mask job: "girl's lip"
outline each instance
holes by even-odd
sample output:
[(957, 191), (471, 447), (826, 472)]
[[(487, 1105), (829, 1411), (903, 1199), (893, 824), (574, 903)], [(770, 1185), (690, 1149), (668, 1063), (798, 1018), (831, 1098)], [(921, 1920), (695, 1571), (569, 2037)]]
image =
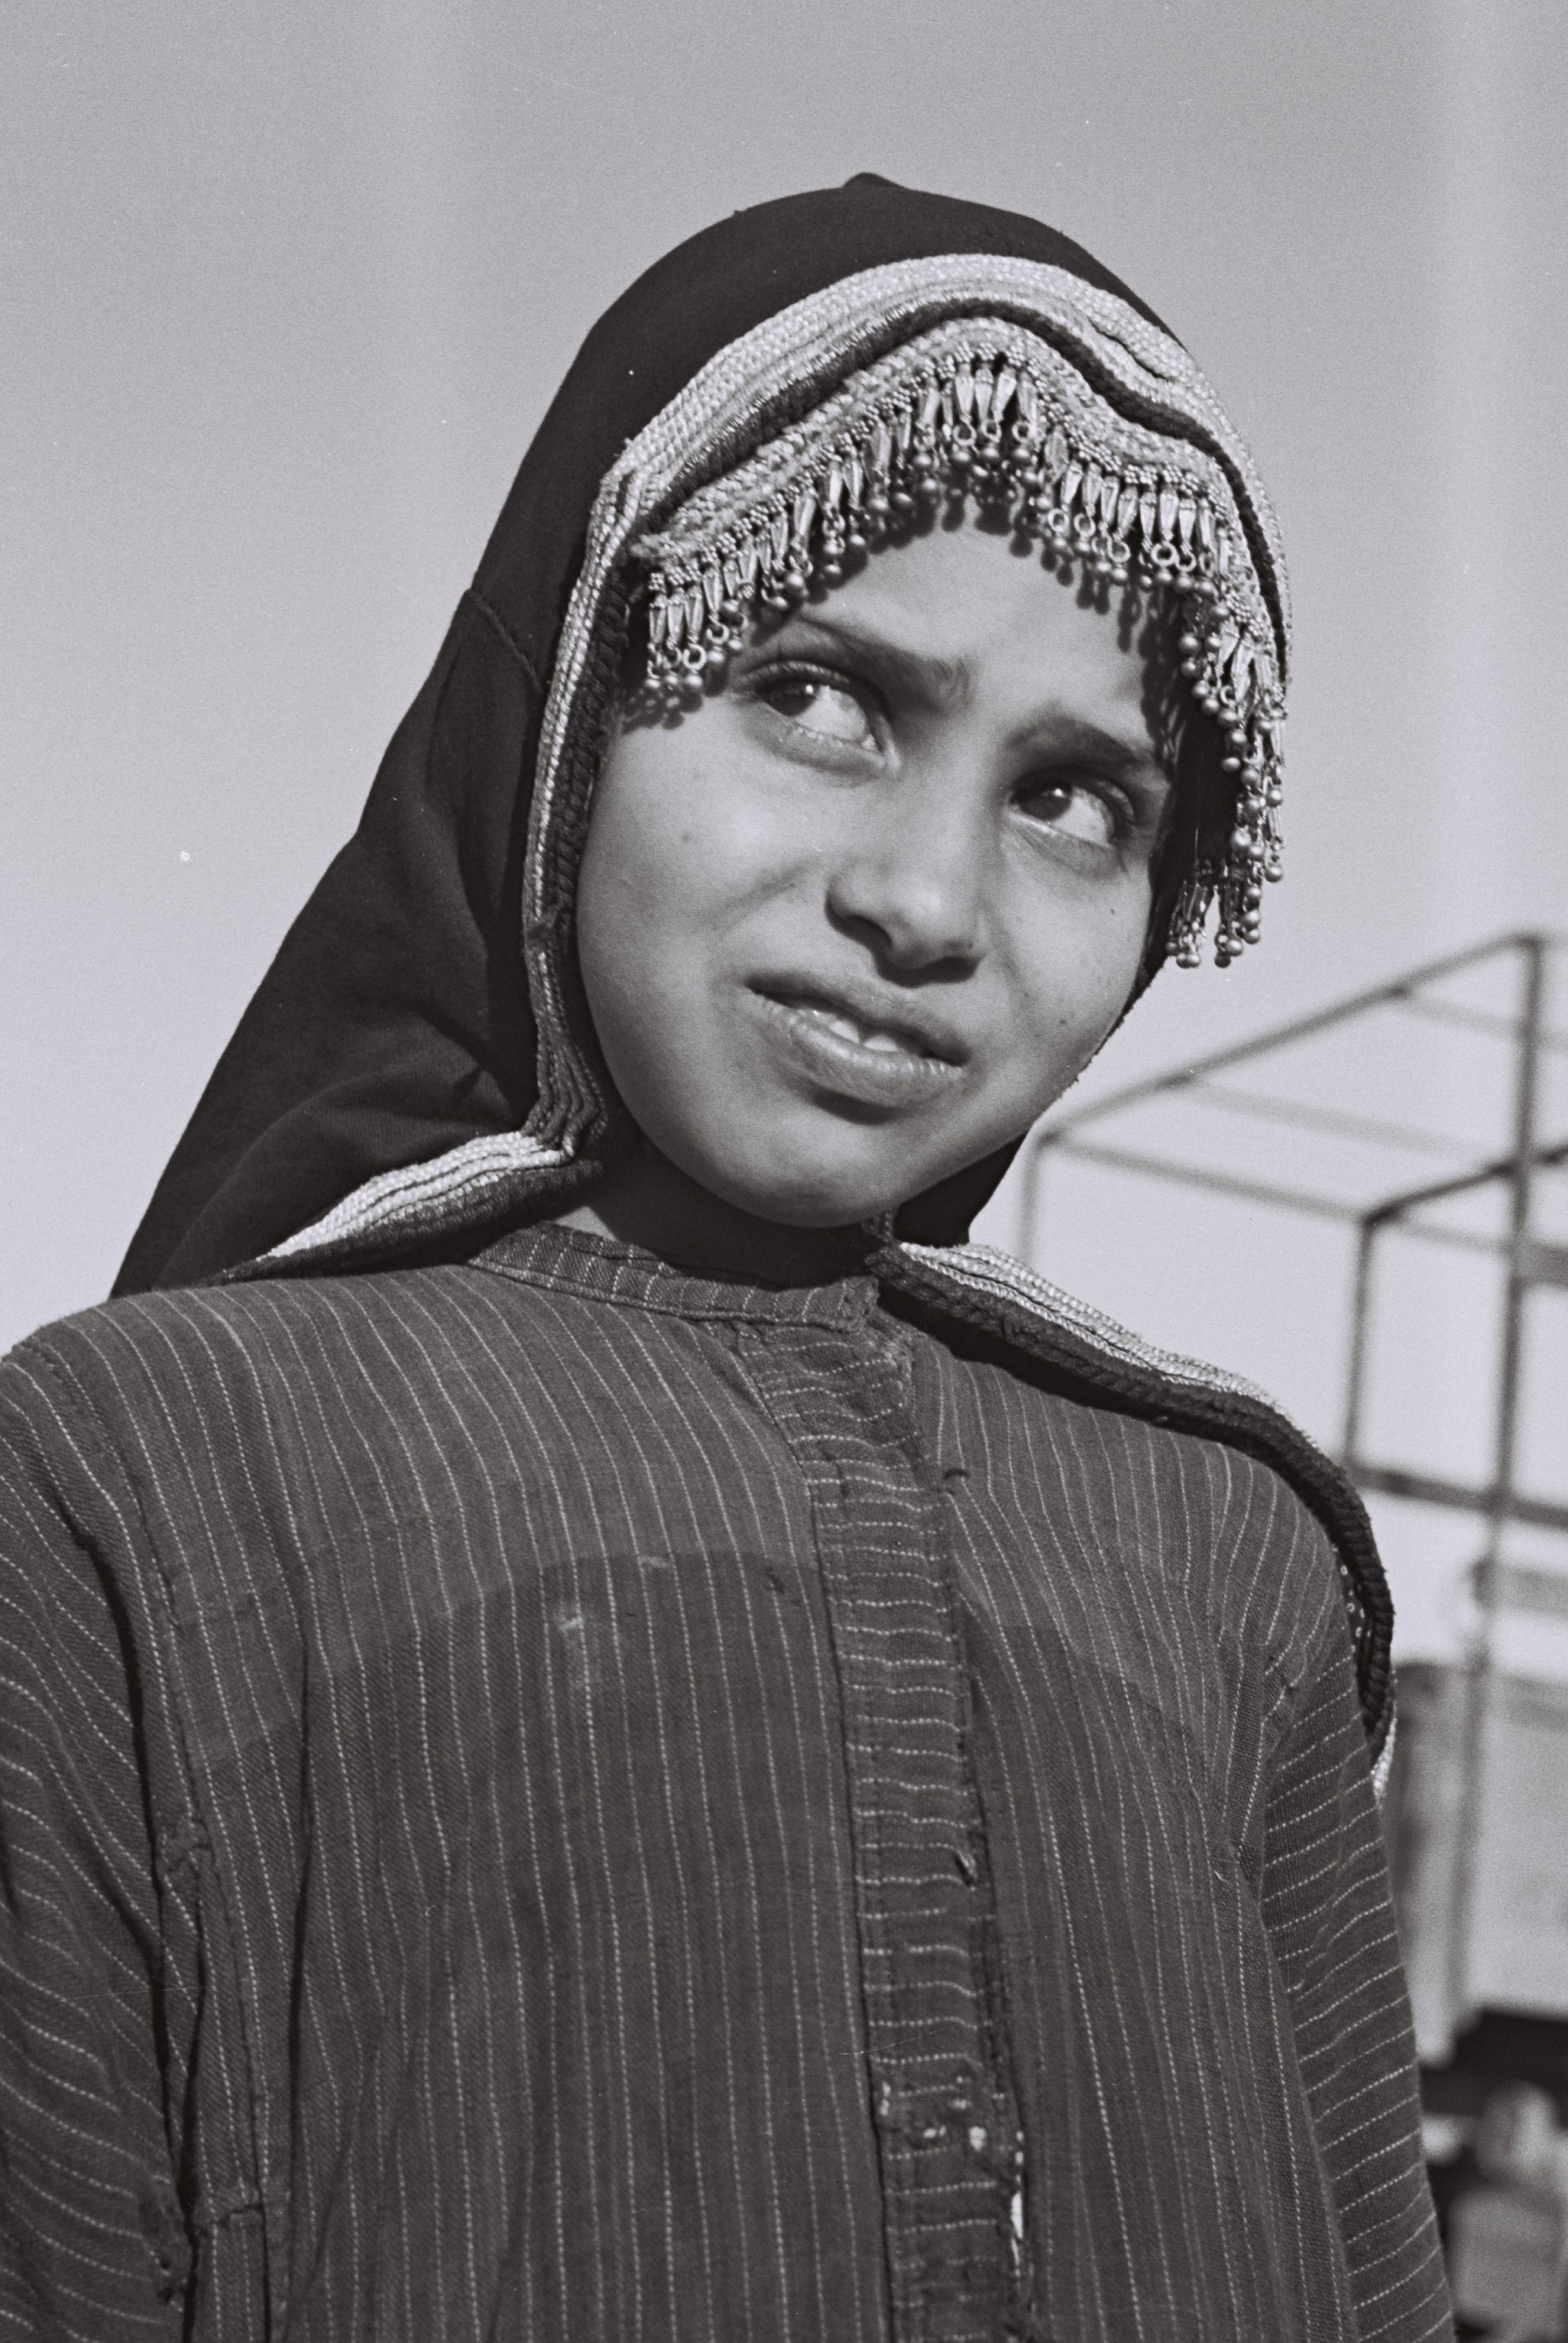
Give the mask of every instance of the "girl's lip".
[(796, 1066), (818, 1088), (890, 1110), (927, 1103), (961, 1078), (961, 1068), (951, 1061), (921, 1050), (914, 1042), (891, 1032), (879, 1047), (835, 1029), (832, 1019), (853, 1017), (825, 1001), (784, 997), (748, 987), (761, 1019)]

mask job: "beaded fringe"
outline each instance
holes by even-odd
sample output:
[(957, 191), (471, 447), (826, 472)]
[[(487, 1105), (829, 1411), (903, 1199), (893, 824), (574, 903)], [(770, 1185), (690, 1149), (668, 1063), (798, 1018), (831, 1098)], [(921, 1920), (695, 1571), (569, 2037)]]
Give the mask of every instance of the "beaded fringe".
[(816, 589), (832, 588), (866, 552), (950, 500), (970, 498), (1041, 547), (1047, 562), (1077, 564), (1111, 586), (1175, 597), (1181, 618), (1177, 655), (1192, 699), (1220, 728), (1222, 771), (1233, 779), (1232, 825), (1224, 852), (1200, 860), (1183, 883), (1171, 920), (1166, 952), (1183, 967), (1199, 965), (1208, 913), (1217, 904), (1214, 956), (1222, 968), (1261, 933), (1261, 881), (1281, 876), (1281, 736), (1284, 704), (1271, 622), (1223, 468), (1202, 448), (1160, 435), (1114, 409), (1044, 338), (1002, 320), (965, 318), (927, 332), (849, 379), (826, 401), (722, 478), (695, 492), (660, 530), (644, 536), (632, 550), (647, 574), (647, 687), (656, 704), (678, 712), (717, 684), (759, 609), (780, 618)]

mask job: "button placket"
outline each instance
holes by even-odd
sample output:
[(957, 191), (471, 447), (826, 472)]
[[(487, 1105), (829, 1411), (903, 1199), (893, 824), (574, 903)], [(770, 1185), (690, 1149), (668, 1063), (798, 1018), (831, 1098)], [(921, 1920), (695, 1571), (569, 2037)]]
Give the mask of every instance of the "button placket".
[(910, 1403), (908, 1361), (899, 1345), (866, 1324), (839, 1330), (793, 1328), (784, 1342), (759, 1326), (746, 1329), (739, 1353), (745, 1373), (807, 1479), (840, 1691), (872, 2111), (881, 2155), (892, 2328), (900, 2343), (978, 2343), (1020, 2331), (1022, 2148), (999, 1998), (990, 1974), (995, 1913), (979, 1800), (966, 1745), (967, 1669), (946, 1551), (941, 1497), (924, 1466)]

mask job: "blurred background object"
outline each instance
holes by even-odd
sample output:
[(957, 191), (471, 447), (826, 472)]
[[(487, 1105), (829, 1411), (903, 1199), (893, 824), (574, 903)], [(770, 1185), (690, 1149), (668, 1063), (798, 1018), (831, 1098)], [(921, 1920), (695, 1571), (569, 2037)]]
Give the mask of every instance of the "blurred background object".
[(1557, 2343), (1568, 2329), (1568, 2134), (1559, 2126), (1555, 2104), (1547, 2091), (1526, 2082), (1498, 2087), (1488, 2098), (1473, 2134), (1479, 2182), (1456, 2200), (1450, 2216), (1451, 2263), (1456, 2305), (1462, 2318), (1501, 2343)]

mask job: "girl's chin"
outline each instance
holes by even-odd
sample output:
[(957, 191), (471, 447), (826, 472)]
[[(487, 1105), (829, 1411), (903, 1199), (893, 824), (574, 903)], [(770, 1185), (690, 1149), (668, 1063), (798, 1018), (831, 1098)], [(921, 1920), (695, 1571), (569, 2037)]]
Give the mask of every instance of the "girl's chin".
[(854, 1228), (896, 1210), (947, 1176), (939, 1172), (911, 1188), (907, 1173), (874, 1179), (849, 1179), (823, 1182), (819, 1176), (791, 1183), (772, 1178), (750, 1178), (728, 1169), (702, 1182), (720, 1198), (753, 1218), (784, 1227), (819, 1231)]
[[(655, 1134), (689, 1178), (710, 1194), (757, 1221), (804, 1230), (853, 1229), (896, 1210), (991, 1153), (1006, 1138), (981, 1132), (967, 1149), (915, 1115), (888, 1118), (850, 1117), (808, 1103), (779, 1113), (771, 1101), (753, 1101), (750, 1116), (740, 1104), (718, 1130), (709, 1122)], [(949, 1144), (932, 1144), (944, 1134)]]

